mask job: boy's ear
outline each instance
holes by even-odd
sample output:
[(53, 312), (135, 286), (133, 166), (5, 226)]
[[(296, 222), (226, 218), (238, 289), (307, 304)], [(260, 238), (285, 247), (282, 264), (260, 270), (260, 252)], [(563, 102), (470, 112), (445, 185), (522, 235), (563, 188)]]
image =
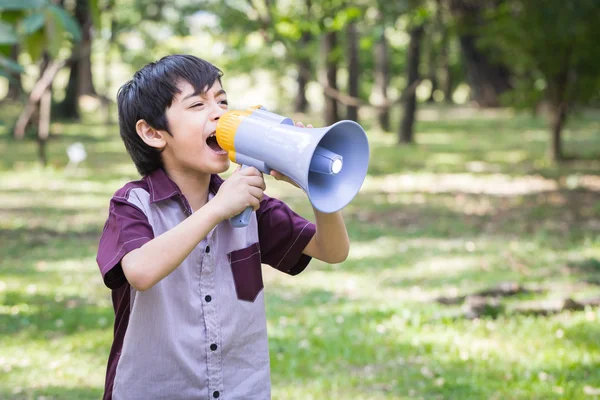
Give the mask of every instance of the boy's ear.
[(166, 146), (166, 142), (163, 131), (157, 130), (149, 125), (145, 120), (141, 119), (136, 122), (136, 131), (138, 135), (146, 144), (150, 146), (158, 149), (162, 149)]

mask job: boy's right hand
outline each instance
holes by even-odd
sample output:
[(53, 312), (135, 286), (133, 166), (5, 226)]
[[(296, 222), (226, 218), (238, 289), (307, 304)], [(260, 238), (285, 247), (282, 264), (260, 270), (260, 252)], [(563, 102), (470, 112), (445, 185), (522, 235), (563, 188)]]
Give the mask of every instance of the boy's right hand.
[(262, 173), (253, 167), (241, 169), (239, 166), (230, 177), (223, 182), (213, 200), (220, 211), (221, 216), (223, 220), (228, 219), (238, 214), (250, 206), (256, 211), (260, 205), (266, 185)]

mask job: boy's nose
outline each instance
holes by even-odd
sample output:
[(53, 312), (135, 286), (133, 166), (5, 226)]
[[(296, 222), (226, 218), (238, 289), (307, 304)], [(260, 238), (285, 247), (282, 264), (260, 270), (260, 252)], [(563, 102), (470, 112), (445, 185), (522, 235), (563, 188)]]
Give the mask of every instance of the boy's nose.
[(216, 121), (222, 116), (225, 111), (218, 105), (213, 108), (212, 116), (211, 114), (211, 116), (214, 121)]

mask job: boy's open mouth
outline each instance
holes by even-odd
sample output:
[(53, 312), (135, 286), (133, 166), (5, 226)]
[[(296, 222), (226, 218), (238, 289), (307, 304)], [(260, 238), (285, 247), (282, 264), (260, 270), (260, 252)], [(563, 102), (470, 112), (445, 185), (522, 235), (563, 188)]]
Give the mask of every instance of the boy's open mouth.
[(216, 153), (220, 155), (228, 154), (227, 153), (227, 151), (223, 150), (219, 145), (216, 138), (216, 134), (212, 133), (206, 140), (207, 146)]

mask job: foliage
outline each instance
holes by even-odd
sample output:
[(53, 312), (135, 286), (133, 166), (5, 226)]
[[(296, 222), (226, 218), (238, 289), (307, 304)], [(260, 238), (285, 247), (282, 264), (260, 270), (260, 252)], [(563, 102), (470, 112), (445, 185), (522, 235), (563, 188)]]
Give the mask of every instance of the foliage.
[(69, 41), (79, 41), (81, 37), (80, 28), (72, 16), (63, 8), (48, 0), (27, 0), (15, 1), (11, 0), (0, 3), (0, 74), (8, 77), (11, 71), (23, 72), (23, 68), (18, 64), (8, 58), (12, 46), (19, 44), (29, 55), (32, 61), (40, 60), (43, 52), (47, 51), (52, 58), (57, 58), (60, 52)]
[(564, 102), (570, 106), (588, 104), (590, 100), (597, 96), (600, 89), (600, 75), (597, 67), (600, 62), (600, 49), (597, 44), (600, 33), (600, 8), (595, 0), (568, 1), (554, 0), (546, 1), (542, 4), (532, 0), (506, 0), (498, 7), (496, 12), (488, 16), (488, 22), (482, 32), (481, 45), (498, 49), (494, 54), (514, 71), (516, 88), (507, 100), (513, 105), (532, 108), (543, 100), (555, 107)]

